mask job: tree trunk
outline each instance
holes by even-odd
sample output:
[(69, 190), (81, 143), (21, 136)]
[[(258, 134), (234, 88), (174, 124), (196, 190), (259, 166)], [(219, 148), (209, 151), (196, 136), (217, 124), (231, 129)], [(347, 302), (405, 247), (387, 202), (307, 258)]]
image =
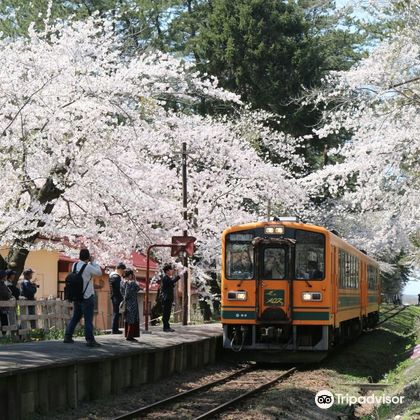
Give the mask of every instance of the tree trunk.
[(7, 268), (7, 263), (5, 259), (0, 255), (0, 270), (6, 270)]
[(203, 316), (203, 320), (206, 321), (210, 321), (212, 317), (212, 312), (209, 304), (207, 300), (200, 300), (199, 303), (200, 309)]
[[(16, 232), (18, 239), (15, 239), (10, 245), (6, 263), (9, 267), (16, 271), (16, 278), (19, 278), (24, 268), (25, 262), (29, 252), (29, 247), (35, 243), (39, 236), (39, 232), (35, 232), (27, 230), (23, 227), (20, 231)], [(62, 195), (64, 191), (57, 187), (54, 183), (52, 177), (47, 179), (44, 185), (36, 192), (36, 198), (39, 203), (44, 206), (43, 215), (50, 215), (53, 209), (54, 209), (56, 200)], [(62, 174), (65, 169), (63, 168), (55, 168), (53, 172)], [(37, 228), (41, 228), (46, 224), (41, 219), (37, 224)], [(2, 262), (0, 259), (0, 265)]]
[[(220, 316), (220, 300), (213, 300), (211, 308), (211, 306), (208, 300), (200, 300), (199, 304), (203, 317), (204, 321), (209, 321), (213, 318)], [(209, 283), (210, 287), (210, 294), (220, 296), (221, 292), (219, 283), (217, 280), (217, 274), (213, 272), (210, 272), (211, 279)], [(213, 312), (212, 310), (213, 306)]]

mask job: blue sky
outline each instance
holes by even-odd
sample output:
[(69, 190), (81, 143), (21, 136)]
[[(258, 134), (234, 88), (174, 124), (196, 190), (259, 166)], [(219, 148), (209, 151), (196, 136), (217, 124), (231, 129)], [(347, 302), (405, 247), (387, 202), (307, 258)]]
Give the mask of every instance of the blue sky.
[(418, 271), (416, 272), (415, 272), (412, 278), (413, 278), (406, 286), (403, 291), (403, 294), (411, 295), (415, 295), (420, 294), (420, 280), (419, 282), (420, 276), (420, 272)]

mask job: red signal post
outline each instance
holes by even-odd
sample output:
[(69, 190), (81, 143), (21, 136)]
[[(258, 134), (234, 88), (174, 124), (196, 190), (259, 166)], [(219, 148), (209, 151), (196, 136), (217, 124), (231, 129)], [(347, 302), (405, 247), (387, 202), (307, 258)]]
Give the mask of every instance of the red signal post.
[[(189, 236), (176, 236), (172, 238), (172, 244), (154, 244), (150, 245), (147, 249), (146, 279), (145, 314), (145, 330), (149, 332), (149, 286), (150, 280), (149, 276), (150, 266), (150, 253), (153, 248), (159, 248), (167, 247), (171, 248), (171, 256), (178, 256), (180, 252), (185, 251), (187, 255), (192, 256), (195, 250), (194, 243), (196, 238)], [(188, 307), (185, 308), (188, 304), (188, 300), (186, 296), (184, 296), (184, 309), (184, 313), (188, 313)]]

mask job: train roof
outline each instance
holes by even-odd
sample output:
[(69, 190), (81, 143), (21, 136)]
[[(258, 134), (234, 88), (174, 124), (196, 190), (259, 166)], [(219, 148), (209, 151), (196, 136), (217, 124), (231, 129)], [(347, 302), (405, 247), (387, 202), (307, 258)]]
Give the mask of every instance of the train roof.
[(234, 225), (228, 228), (223, 231), (223, 236), (231, 232), (242, 230), (246, 230), (264, 227), (269, 226), (283, 226), (287, 227), (313, 231), (325, 233), (332, 233), (326, 229), (326, 228), (308, 223), (298, 222), (299, 221), (294, 222), (288, 221), (263, 221), (259, 222), (255, 222), (244, 224), (238, 225)]

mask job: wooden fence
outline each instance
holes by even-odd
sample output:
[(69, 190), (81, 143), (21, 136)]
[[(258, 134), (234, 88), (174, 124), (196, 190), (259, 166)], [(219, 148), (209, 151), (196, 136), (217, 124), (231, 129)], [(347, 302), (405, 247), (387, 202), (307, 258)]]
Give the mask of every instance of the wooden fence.
[(0, 311), (3, 315), (2, 318), (7, 319), (7, 325), (1, 324), (1, 331), (6, 333), (6, 335), (26, 335), (33, 329), (41, 329), (47, 331), (53, 327), (61, 330), (65, 328), (68, 321), (71, 317), (72, 309), (73, 305), (67, 301), (57, 300), (37, 300), (33, 301), (25, 300), (10, 300), (8, 301), (0, 301)]

